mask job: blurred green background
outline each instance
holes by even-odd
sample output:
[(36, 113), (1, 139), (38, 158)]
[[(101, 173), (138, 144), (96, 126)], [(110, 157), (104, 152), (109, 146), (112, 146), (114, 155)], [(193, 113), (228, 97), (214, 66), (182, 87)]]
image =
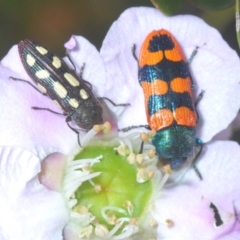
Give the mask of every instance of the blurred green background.
[[(26, 38), (37, 41), (62, 57), (64, 54), (63, 44), (69, 39), (72, 34), (81, 35), (85, 37), (99, 49), (102, 41), (113, 21), (117, 19), (122, 12), (126, 9), (133, 6), (153, 6), (150, 0), (22, 0), (0, 0), (0, 58), (4, 57), (10, 48), (21, 40)], [(178, 14), (193, 14), (201, 17), (211, 25), (218, 28), (230, 46), (239, 52), (236, 38), (235, 27), (235, 12), (234, 7), (218, 12), (208, 12), (195, 8), (186, 2), (181, 10)]]

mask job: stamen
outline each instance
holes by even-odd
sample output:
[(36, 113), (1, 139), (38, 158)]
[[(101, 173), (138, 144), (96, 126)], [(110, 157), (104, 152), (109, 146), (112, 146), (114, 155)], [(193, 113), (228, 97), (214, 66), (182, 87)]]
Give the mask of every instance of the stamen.
[(173, 227), (174, 223), (172, 220), (168, 219), (165, 220), (167, 221), (165, 221), (167, 225), (168, 229), (169, 228)]
[(100, 160), (104, 157), (101, 155), (95, 158), (85, 159), (76, 160), (68, 162), (68, 165), (69, 167), (77, 165), (80, 167), (78, 168), (83, 168), (80, 166), (86, 164), (90, 164), (90, 166), (91, 166), (96, 163), (100, 162)]
[(173, 174), (172, 173), (172, 170), (170, 165), (168, 164), (166, 165), (164, 165), (162, 169), (163, 169), (163, 172), (169, 175)]
[(156, 131), (154, 130), (150, 130), (152, 131), (148, 132), (148, 137), (151, 138), (155, 136), (156, 135)]
[(99, 176), (102, 173), (100, 172), (95, 172), (97, 173), (87, 174), (84, 176), (79, 177), (81, 178), (75, 179), (67, 184), (66, 185), (64, 184), (65, 196), (68, 200), (70, 197), (82, 183), (83, 182), (95, 177)]
[(120, 145), (116, 148), (113, 149), (116, 150), (117, 150), (118, 154), (122, 156), (126, 156), (127, 155), (131, 152), (128, 146), (128, 141), (125, 142), (121, 141), (120, 140)]
[[(109, 230), (108, 236), (107, 234), (106, 239), (110, 238), (111, 237), (121, 228), (122, 224), (123, 223), (117, 223), (113, 228), (110, 232)], [(115, 238), (116, 237), (112, 238), (115, 239)]]
[(99, 125), (95, 125), (94, 124), (93, 129), (97, 132), (103, 131), (105, 133), (109, 133), (111, 129), (111, 124), (108, 122), (103, 123), (105, 124)]
[(88, 208), (87, 207), (82, 205), (77, 205), (79, 206), (74, 207), (73, 211), (77, 212), (81, 214), (85, 214), (88, 213)]
[(148, 152), (148, 156), (150, 159), (154, 157), (156, 154), (156, 150), (154, 149), (150, 149)]
[(89, 182), (94, 188), (95, 192), (97, 193), (101, 192), (102, 188), (100, 184), (95, 184), (91, 178), (89, 181)]
[(133, 225), (128, 225), (124, 227), (122, 233), (123, 234), (120, 234), (114, 237), (113, 239), (116, 240), (126, 239), (130, 236), (138, 232), (139, 230), (139, 228), (137, 226)]
[(79, 236), (81, 238), (85, 237), (88, 238), (90, 237), (93, 231), (93, 226), (90, 225), (84, 228), (80, 231)]
[(147, 173), (148, 179), (152, 179), (154, 175), (154, 173), (153, 169), (149, 169)]
[(168, 179), (170, 175), (169, 174), (165, 174), (161, 180), (159, 184), (159, 189), (160, 189), (164, 186)]
[(131, 201), (127, 200), (126, 200), (124, 204), (124, 207), (126, 207), (129, 215), (132, 216), (132, 215), (134, 208), (134, 207)]
[(127, 157), (127, 161), (130, 163), (128, 164), (134, 164), (136, 161), (136, 154), (134, 153), (130, 153), (131, 154)]
[(98, 185), (95, 185), (94, 189), (96, 193), (98, 193), (102, 191), (102, 188), (100, 184), (96, 184)]
[(103, 125), (103, 131), (105, 134), (110, 132), (111, 128), (111, 124), (109, 122), (105, 122)]
[(95, 231), (95, 235), (99, 237), (105, 238), (109, 233), (109, 230), (108, 229), (105, 225), (99, 224), (97, 226), (96, 224)]
[(155, 219), (151, 219), (149, 224), (150, 224), (151, 227), (154, 228), (158, 226), (158, 224), (156, 220)]
[[(174, 223), (171, 219), (165, 219), (163, 220), (156, 212), (155, 213), (153, 209), (151, 212), (153, 217), (155, 218), (153, 219), (157, 219), (158, 224), (160, 223), (164, 225), (169, 228), (173, 227)], [(150, 223), (151, 225), (151, 222)]]
[(148, 134), (144, 132), (140, 134), (140, 139), (144, 142), (148, 142), (149, 140)]
[(140, 168), (138, 168), (137, 171), (137, 182), (142, 183), (146, 181), (147, 179), (144, 169)]
[(143, 162), (143, 154), (137, 154), (136, 157), (136, 162), (141, 165)]
[(74, 218), (74, 221), (80, 224), (84, 227), (89, 225), (95, 218), (91, 213), (82, 214), (72, 211), (71, 212), (71, 217)]
[[(128, 215), (127, 214), (126, 210), (122, 209), (118, 207), (112, 206), (106, 206), (101, 209), (101, 214), (107, 223), (108, 222), (110, 224), (115, 224), (116, 217), (115, 216), (113, 213), (113, 211), (124, 214), (124, 215)], [(109, 211), (107, 214), (106, 211)]]
[(92, 129), (87, 132), (81, 140), (81, 145), (82, 143), (83, 148), (89, 144), (89, 143), (99, 131), (95, 130), (94, 126)]

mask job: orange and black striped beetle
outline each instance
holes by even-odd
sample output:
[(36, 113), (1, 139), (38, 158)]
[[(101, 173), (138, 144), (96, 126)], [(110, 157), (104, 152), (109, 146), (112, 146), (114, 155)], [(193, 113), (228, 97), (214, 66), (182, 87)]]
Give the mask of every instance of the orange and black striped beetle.
[[(143, 90), (145, 102), (145, 107), (148, 125), (133, 126), (123, 129), (123, 131), (138, 127), (144, 127), (156, 131), (156, 135), (152, 138), (152, 142), (156, 149), (159, 159), (164, 165), (169, 164), (173, 170), (181, 167), (188, 157), (192, 155), (195, 145), (200, 147), (197, 155), (193, 161), (194, 162), (201, 152), (203, 144), (201, 140), (196, 137), (196, 125), (198, 121), (198, 115), (195, 107), (202, 96), (202, 91), (195, 104), (193, 98), (193, 82), (189, 70), (188, 65), (181, 48), (179, 44), (172, 34), (164, 29), (155, 30), (148, 34), (142, 45), (138, 60), (135, 54), (135, 44), (133, 50), (133, 54), (138, 63), (138, 78)], [(197, 170), (197, 173), (201, 179), (200, 173)]]

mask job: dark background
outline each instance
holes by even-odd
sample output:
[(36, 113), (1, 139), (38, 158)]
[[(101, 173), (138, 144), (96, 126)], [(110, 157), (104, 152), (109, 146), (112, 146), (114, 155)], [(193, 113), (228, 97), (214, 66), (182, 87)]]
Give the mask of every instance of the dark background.
[[(62, 57), (64, 54), (63, 44), (69, 39), (72, 34), (78, 35), (82, 35), (95, 45), (99, 49), (102, 41), (113, 21), (117, 19), (122, 12), (126, 9), (133, 6), (153, 6), (150, 0), (0, 0), (0, 59), (5, 56), (12, 45), (16, 44), (21, 40), (26, 38), (37, 41)], [(218, 28), (229, 45), (238, 51), (238, 47), (236, 39), (234, 15), (235, 17), (234, 7), (220, 12), (206, 12), (193, 7), (186, 2), (179, 14), (191, 14), (199, 16), (211, 25)]]

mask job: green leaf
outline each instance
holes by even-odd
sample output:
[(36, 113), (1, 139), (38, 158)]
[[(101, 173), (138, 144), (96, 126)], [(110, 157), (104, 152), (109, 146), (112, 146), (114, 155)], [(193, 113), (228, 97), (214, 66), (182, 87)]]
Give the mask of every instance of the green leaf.
[(235, 13), (236, 19), (236, 31), (237, 39), (239, 47), (240, 49), (240, 0), (236, 0), (236, 15)]
[(232, 6), (235, 2), (235, 0), (189, 0), (189, 2), (198, 7), (202, 9), (209, 10), (221, 10)]
[(164, 13), (168, 15), (172, 15), (177, 13), (179, 11), (183, 4), (184, 0), (151, 0), (154, 6), (160, 10)]

